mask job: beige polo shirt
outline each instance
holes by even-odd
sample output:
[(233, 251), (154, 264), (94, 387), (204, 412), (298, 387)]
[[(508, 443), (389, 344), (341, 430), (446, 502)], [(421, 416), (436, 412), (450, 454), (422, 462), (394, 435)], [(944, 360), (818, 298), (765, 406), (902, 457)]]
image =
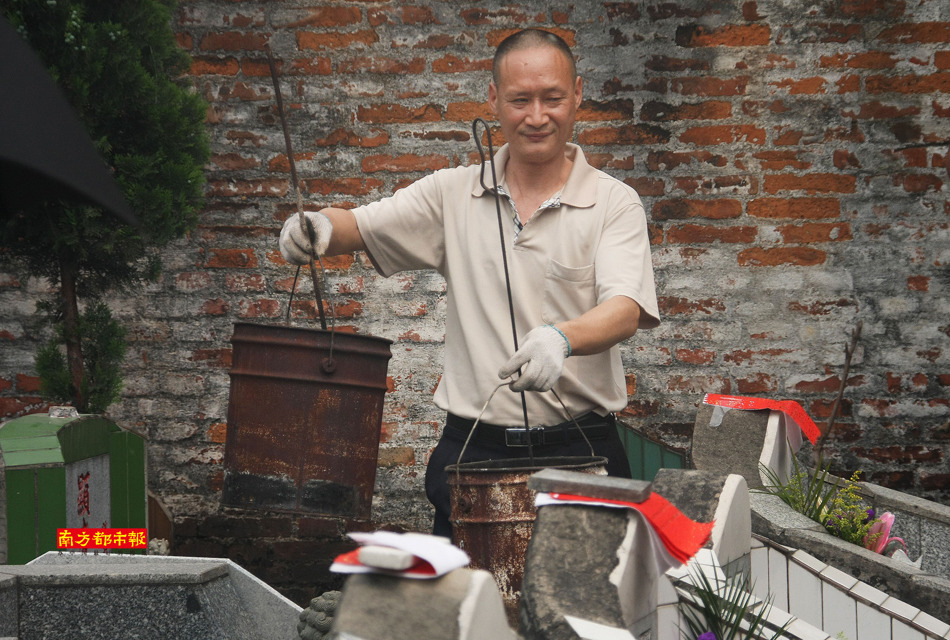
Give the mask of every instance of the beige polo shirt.
[[(500, 381), (497, 372), (514, 351), (495, 198), (479, 184), (480, 165), (440, 170), (382, 200), (353, 210), (361, 233), (378, 272), (386, 277), (406, 270), (435, 269), (447, 280), (447, 310), (443, 375), (434, 395), (437, 407), (474, 420)], [(570, 144), (566, 153), (573, 158), (573, 167), (555, 208), (542, 209), (531, 217), (515, 240), (511, 205), (502, 197), (502, 220), (519, 344), (533, 327), (574, 318), (614, 296), (628, 296), (641, 307), (640, 330), (656, 327), (659, 319), (645, 213), (639, 195), (626, 184), (590, 166), (580, 148)], [(593, 409), (602, 413), (624, 409), (628, 399), (619, 348), (615, 346), (604, 353), (568, 358), (555, 389), (575, 417)], [(481, 419), (489, 423), (519, 426), (524, 422), (520, 395), (503, 386), (495, 395)], [(531, 426), (556, 424), (567, 419), (554, 393), (527, 392), (527, 405)], [(499, 183), (503, 183), (508, 149), (505, 145), (495, 155)], [(491, 188), (491, 172), (486, 168), (484, 181)]]

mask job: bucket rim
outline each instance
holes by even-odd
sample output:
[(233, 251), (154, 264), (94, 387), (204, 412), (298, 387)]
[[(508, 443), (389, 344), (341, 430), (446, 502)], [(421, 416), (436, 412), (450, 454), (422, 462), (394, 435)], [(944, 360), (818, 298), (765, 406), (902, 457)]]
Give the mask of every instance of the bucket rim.
[(496, 473), (504, 471), (516, 471), (520, 472), (537, 471), (547, 468), (573, 469), (588, 468), (607, 465), (607, 458), (603, 456), (557, 456), (552, 457), (518, 458), (496, 459), (459, 463), (448, 465), (445, 469), (448, 474), (461, 473)]
[(278, 323), (273, 323), (242, 321), (234, 321), (233, 324), (235, 330), (239, 327), (274, 329), (310, 334), (334, 334), (334, 339), (351, 340), (349, 339), (369, 340), (376, 341), (388, 344), (393, 344), (393, 340), (379, 336), (334, 330), (318, 328), (296, 326)]

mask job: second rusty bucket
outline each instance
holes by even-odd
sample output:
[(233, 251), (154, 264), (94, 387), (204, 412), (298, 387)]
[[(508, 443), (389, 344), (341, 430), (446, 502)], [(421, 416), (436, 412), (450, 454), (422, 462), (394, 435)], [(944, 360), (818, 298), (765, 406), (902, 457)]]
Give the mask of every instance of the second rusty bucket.
[(391, 341), (383, 338), (289, 326), (236, 323), (231, 341), (233, 349), (224, 464), (223, 504), (232, 506), (318, 514), (369, 520), (376, 472), (382, 413)]
[(536, 516), (535, 493), (527, 487), (528, 477), (544, 468), (554, 468), (606, 475), (606, 457), (590, 456), (516, 458), (459, 463), (446, 467), (449, 482), (454, 543), (469, 554), (472, 567), (485, 570), (492, 574), (500, 590), (510, 622), (517, 628), (517, 616), (526, 554)]

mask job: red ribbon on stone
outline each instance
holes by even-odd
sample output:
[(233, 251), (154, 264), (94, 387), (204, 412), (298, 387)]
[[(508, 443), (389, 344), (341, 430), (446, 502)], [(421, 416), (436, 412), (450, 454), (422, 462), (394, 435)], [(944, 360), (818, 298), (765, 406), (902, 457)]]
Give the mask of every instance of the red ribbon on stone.
[(798, 402), (791, 400), (777, 400), (740, 396), (732, 396), (716, 394), (706, 394), (703, 400), (704, 404), (720, 406), (733, 409), (748, 410), (757, 410), (768, 409), (782, 412), (799, 427), (812, 444), (816, 443), (821, 434), (817, 426)]
[(633, 509), (643, 514), (655, 531), (667, 550), (675, 559), (684, 564), (707, 542), (715, 522), (701, 523), (694, 521), (677, 509), (674, 505), (657, 493), (652, 493), (641, 503), (601, 498), (594, 498), (561, 493), (550, 493), (553, 499), (566, 502), (598, 503)]

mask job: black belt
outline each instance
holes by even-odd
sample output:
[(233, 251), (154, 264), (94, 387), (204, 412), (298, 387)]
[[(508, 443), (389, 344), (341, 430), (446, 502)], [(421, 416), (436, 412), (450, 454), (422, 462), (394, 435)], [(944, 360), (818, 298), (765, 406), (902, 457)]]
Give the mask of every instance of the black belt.
[[(605, 439), (610, 433), (610, 429), (615, 429), (615, 418), (613, 414), (602, 416), (590, 411), (574, 421), (567, 421), (553, 426), (523, 427), (509, 427), (479, 422), (473, 435), (471, 441), (481, 444), (500, 445), (511, 447), (527, 447), (530, 441), (532, 446), (563, 444), (567, 442), (583, 440), (585, 436), (590, 440)], [(448, 412), (445, 431), (463, 439), (470, 433), (475, 422)], [(583, 431), (583, 436), (578, 427)]]

